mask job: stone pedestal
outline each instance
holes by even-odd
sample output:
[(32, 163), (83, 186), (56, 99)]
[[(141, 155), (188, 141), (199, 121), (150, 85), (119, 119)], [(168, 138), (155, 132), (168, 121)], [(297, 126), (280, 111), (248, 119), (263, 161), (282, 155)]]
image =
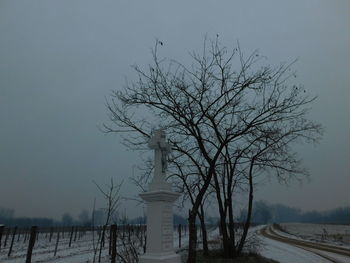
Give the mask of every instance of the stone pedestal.
[(140, 194), (141, 197), (146, 201), (147, 209), (147, 239), (146, 252), (140, 259), (140, 263), (154, 263), (158, 262), (167, 263), (180, 263), (181, 261), (180, 256), (174, 252), (173, 243), (173, 203), (179, 196), (179, 194), (168, 190), (160, 190), (156, 191), (151, 191)]

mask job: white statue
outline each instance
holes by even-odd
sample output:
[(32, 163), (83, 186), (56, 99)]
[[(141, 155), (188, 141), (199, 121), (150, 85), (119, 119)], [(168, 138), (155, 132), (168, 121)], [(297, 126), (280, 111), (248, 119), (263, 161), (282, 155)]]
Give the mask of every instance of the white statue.
[(167, 166), (167, 157), (171, 150), (171, 146), (166, 142), (166, 138), (165, 133), (163, 129), (160, 129), (155, 131), (153, 136), (150, 139), (148, 145), (150, 148), (155, 150), (155, 159), (154, 164), (155, 168), (154, 175), (154, 181), (157, 182), (165, 182), (165, 174)]
[(166, 177), (167, 157), (170, 151), (170, 146), (166, 141), (165, 132), (161, 129), (155, 131), (149, 141), (148, 146), (155, 151), (154, 170), (154, 176), (152, 181), (149, 185), (148, 191), (139, 195), (146, 202), (147, 210), (147, 238), (146, 253), (140, 256), (139, 263), (181, 263), (181, 259), (180, 255), (175, 253), (174, 248), (174, 238), (173, 231), (174, 227), (173, 222), (173, 204), (178, 198), (180, 194), (173, 192), (170, 183), (166, 182)]

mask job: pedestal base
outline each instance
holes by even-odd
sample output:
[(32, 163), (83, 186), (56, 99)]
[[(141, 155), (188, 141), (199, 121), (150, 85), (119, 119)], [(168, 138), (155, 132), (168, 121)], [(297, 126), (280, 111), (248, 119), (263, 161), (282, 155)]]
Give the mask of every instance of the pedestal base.
[(181, 256), (175, 253), (165, 255), (163, 254), (149, 254), (145, 253), (147, 254), (142, 255), (139, 260), (139, 263), (181, 263)]
[(147, 192), (140, 194), (141, 198), (146, 201), (147, 207), (147, 240), (146, 253), (140, 257), (139, 263), (181, 263), (181, 257), (174, 252), (173, 243), (174, 243), (173, 210), (173, 203), (179, 196), (179, 194), (171, 191), (164, 190), (160, 187), (161, 190)]

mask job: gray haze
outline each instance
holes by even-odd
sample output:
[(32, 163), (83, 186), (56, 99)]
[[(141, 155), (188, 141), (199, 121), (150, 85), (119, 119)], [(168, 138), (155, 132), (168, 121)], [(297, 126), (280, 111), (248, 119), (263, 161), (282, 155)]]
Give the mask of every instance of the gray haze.
[[(107, 120), (107, 113), (104, 102), (111, 90), (122, 88), (126, 77), (131, 80), (135, 77), (129, 65), (133, 64), (146, 65), (151, 62), (150, 49), (158, 38), (164, 42), (161, 55), (179, 60), (185, 64), (191, 62), (187, 52), (201, 48), (205, 34), (211, 37), (219, 34), (223, 45), (234, 45), (238, 40), (246, 54), (256, 49), (268, 58), (265, 63), (274, 64), (300, 58), (295, 66), (298, 76), (297, 80), (313, 95), (318, 95), (319, 99), (313, 105), (311, 117), (325, 126), (324, 138), (319, 146), (303, 145), (298, 148), (306, 166), (311, 174), (311, 182), (293, 183), (287, 188), (279, 185), (273, 180), (266, 180), (259, 190), (257, 198), (303, 208), (322, 210), (349, 205), (350, 167), (350, 50), (350, 1), (165, 1), (90, 1), (84, 0), (30, 1), (0, 0), (0, 207), (14, 208), (17, 216), (42, 216), (59, 218), (66, 210), (75, 216), (83, 209), (91, 209), (95, 196), (99, 206), (103, 205), (92, 179), (102, 184), (107, 182), (112, 176), (119, 180), (126, 178), (123, 193), (129, 196), (137, 195), (136, 188), (127, 179), (132, 173), (132, 167), (140, 162), (136, 152), (127, 151), (121, 144), (118, 135), (103, 135), (96, 127)], [(132, 217), (142, 208), (125, 209)]]

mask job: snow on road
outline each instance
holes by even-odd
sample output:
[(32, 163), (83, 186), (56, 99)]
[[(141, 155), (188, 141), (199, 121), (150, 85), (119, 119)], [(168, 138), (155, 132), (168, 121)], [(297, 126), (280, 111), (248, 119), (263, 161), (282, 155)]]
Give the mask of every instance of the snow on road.
[(347, 248), (350, 248), (350, 225), (344, 225), (322, 224), (317, 224), (295, 223), (286, 223), (280, 224), (285, 230), (284, 234), (288, 233), (294, 237), (292, 238), (299, 238), (305, 240), (309, 240), (315, 242), (325, 243), (340, 246)]
[(311, 252), (280, 242), (263, 237), (259, 235), (259, 238), (262, 242), (263, 247), (260, 252), (262, 256), (278, 261), (281, 263), (329, 263), (329, 261)]
[[(284, 240), (280, 240), (270, 239), (266, 234), (274, 236), (277, 234), (277, 236), (282, 236), (288, 238), (292, 240), (301, 240), (306, 241), (299, 236), (294, 235), (279, 231), (278, 229), (274, 228), (272, 233), (270, 227), (266, 228), (264, 226), (260, 226), (255, 229), (256, 233), (261, 233), (261, 231), (264, 227), (265, 235), (259, 235), (259, 239), (264, 243), (263, 249), (261, 250), (261, 254), (266, 257), (276, 260), (282, 263), (297, 262), (303, 262), (307, 263), (311, 262), (329, 262), (350, 263), (350, 257), (342, 254), (344, 246), (343, 245), (335, 246), (334, 241), (329, 243), (333, 246), (327, 247), (325, 243), (321, 244), (320, 242), (320, 250), (312, 246), (308, 246), (304, 249), (300, 247), (299, 248), (299, 244), (303, 247), (303, 243), (298, 243), (299, 242), (292, 244), (284, 243)], [(339, 247), (339, 255), (335, 250), (331, 252), (327, 250), (335, 247)], [(323, 246), (325, 250), (321, 250)], [(343, 252), (346, 254), (346, 250)]]
[(349, 263), (350, 261), (349, 257), (348, 257), (341, 255), (329, 252), (317, 250), (314, 251), (320, 254), (335, 260), (339, 262)]

